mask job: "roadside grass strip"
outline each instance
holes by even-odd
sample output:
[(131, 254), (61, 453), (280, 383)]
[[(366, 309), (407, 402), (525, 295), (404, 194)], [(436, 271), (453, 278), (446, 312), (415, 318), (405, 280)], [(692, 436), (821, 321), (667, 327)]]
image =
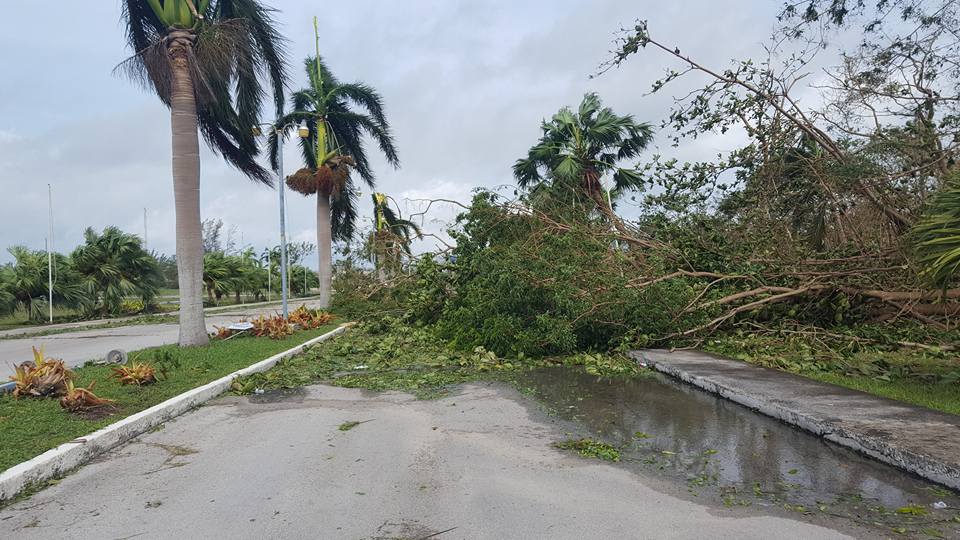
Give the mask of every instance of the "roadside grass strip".
[(349, 325), (330, 324), (311, 330), (304, 330), (280, 340), (247, 337), (213, 342), (206, 346), (180, 349), (171, 345), (132, 352), (129, 357), (138, 361), (153, 361), (157, 358), (176, 358), (175, 367), (167, 369), (166, 376), (161, 382), (147, 386), (121, 385), (117, 379), (111, 377), (112, 366), (90, 365), (76, 369), (76, 385), (85, 387), (95, 380), (97, 396), (117, 401), (115, 413), (101, 418), (91, 419), (70, 414), (61, 409), (57, 399), (16, 399), (7, 394), (0, 397), (0, 500), (11, 499), (22, 490), (63, 474), (97, 455), (153, 428), (229, 390), (234, 378), (268, 370), (281, 360), (299, 353), (314, 344), (342, 333)]

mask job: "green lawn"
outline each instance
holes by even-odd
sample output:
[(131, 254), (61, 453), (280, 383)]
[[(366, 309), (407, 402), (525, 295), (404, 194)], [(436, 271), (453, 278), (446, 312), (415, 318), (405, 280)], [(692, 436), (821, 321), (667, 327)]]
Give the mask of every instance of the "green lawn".
[[(26, 312), (21, 309), (11, 315), (0, 317), (0, 330), (12, 329), (30, 326), (37, 326), (49, 323), (47, 317), (40, 321), (31, 321), (28, 317)], [(54, 306), (54, 323), (72, 322), (76, 320), (81, 316), (77, 310), (58, 308)]]
[(89, 433), (186, 391), (209, 382), (330, 331), (338, 325), (332, 324), (317, 329), (302, 331), (282, 340), (246, 337), (214, 342), (204, 347), (180, 349), (172, 345), (130, 353), (131, 358), (138, 357), (140, 361), (153, 359), (156, 351), (167, 350), (175, 355), (181, 366), (168, 372), (167, 378), (157, 384), (143, 387), (123, 386), (110, 377), (110, 366), (88, 366), (76, 369), (78, 386), (86, 386), (92, 381), (96, 381), (95, 392), (98, 396), (117, 400), (119, 409), (116, 413), (98, 420), (86, 420), (65, 412), (60, 407), (57, 399), (15, 399), (9, 394), (0, 396), (0, 471), (36, 456), (58, 445)]

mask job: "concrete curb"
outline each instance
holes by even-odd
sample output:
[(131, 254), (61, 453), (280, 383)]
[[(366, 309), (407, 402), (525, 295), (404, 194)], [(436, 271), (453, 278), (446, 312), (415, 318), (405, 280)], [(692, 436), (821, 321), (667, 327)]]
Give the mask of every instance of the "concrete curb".
[(907, 471), (929, 480), (960, 491), (960, 469), (956, 465), (896, 444), (892, 444), (882, 436), (873, 436), (860, 429), (847, 429), (835, 418), (827, 418), (819, 414), (807, 412), (778, 399), (763, 395), (753, 395), (714, 380), (709, 377), (693, 374), (680, 367), (656, 359), (642, 351), (630, 351), (629, 356), (660, 372), (763, 414), (791, 425), (884, 463)]
[(27, 461), (14, 466), (0, 473), (0, 501), (10, 499), (27, 487), (62, 474), (86, 462), (94, 457), (206, 402), (227, 391), (236, 377), (269, 370), (281, 360), (302, 352), (305, 348), (343, 333), (351, 324), (347, 323), (327, 333), (307, 341), (297, 346), (201, 386), (188, 391), (96, 431), (88, 435), (63, 444)]

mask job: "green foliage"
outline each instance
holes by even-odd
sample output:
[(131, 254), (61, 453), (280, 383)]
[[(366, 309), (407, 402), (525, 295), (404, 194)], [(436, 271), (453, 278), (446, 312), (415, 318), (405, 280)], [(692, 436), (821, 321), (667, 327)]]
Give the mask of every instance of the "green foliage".
[(435, 398), (445, 395), (450, 385), (484, 379), (510, 379), (510, 375), (518, 370), (561, 364), (591, 367), (600, 375), (643, 376), (648, 372), (637, 368), (627, 369), (627, 359), (595, 356), (593, 360), (560, 358), (554, 359), (533, 358), (522, 355), (506, 358), (481, 347), (466, 351), (453, 348), (429, 329), (412, 327), (392, 316), (371, 317), (335, 339), (314, 347), (304, 354), (285, 359), (268, 371), (237, 379), (233, 384), (234, 393), (246, 394), (262, 389), (292, 388), (318, 382), (353, 388), (362, 388), (376, 391), (397, 390), (409, 392), (421, 398)]
[(458, 230), (451, 232), (458, 243), (447, 263), (423, 262), (417, 266), (418, 286), (412, 295), (410, 316), (425, 323), (436, 321), (439, 334), (465, 350), (479, 345), (502, 355), (522, 353), (529, 356), (569, 354), (581, 350), (607, 350), (626, 342), (645, 344), (651, 336), (666, 335), (686, 321), (685, 315), (675, 322), (676, 312), (692, 299), (694, 291), (683, 279), (669, 280), (642, 288), (634, 287), (631, 255), (613, 247), (602, 230), (589, 223), (577, 224), (558, 230), (533, 217), (513, 214), (493, 204), (489, 194), (478, 194), (470, 211), (460, 216)]
[(341, 431), (348, 431), (362, 423), (359, 421), (348, 421), (339, 425), (338, 430)]
[(936, 286), (947, 287), (953, 282), (960, 271), (960, 173), (955, 172), (947, 181), (943, 189), (934, 196), (924, 216), (914, 229), (915, 247), (924, 277)]
[(272, 97), (277, 114), (282, 114), (286, 71), (284, 39), (274, 26), (271, 10), (256, 0), (194, 0), (193, 4), (202, 18), (194, 15), (185, 0), (126, 0), (122, 3), (127, 42), (133, 55), (119, 67), (134, 81), (154, 91), (163, 103), (170, 105), (173, 87), (170, 83), (173, 76), (168, 47), (187, 40), (170, 39), (173, 33), (189, 35), (192, 81), (197, 98), (197, 118), (200, 133), (214, 151), (250, 178), (266, 183), (271, 183), (271, 174), (255, 161), (259, 150), (250, 128), (259, 121), (263, 99)]
[(653, 376), (653, 372), (639, 367), (637, 362), (622, 354), (581, 353), (564, 358), (564, 365), (582, 366), (587, 373), (594, 375), (608, 377), (626, 377)]
[(609, 108), (603, 106), (597, 94), (587, 93), (576, 111), (564, 107), (541, 126), (542, 135), (538, 143), (529, 150), (527, 157), (518, 160), (512, 169), (520, 187), (530, 190), (532, 201), (544, 204), (561, 203), (570, 211), (577, 207), (587, 211), (597, 207), (604, 212), (609, 212), (609, 202), (605, 200), (601, 178), (608, 174), (612, 177), (614, 195), (643, 186), (643, 180), (635, 169), (617, 166), (624, 160), (636, 158), (652, 139), (652, 129), (648, 124), (636, 122), (631, 115), (618, 115)]
[(335, 78), (318, 51), (316, 55), (305, 59), (304, 66), (310, 85), (292, 93), (293, 110), (277, 120), (276, 129), (270, 133), (268, 140), (271, 165), (278, 170), (279, 137), (277, 131), (283, 132), (299, 125), (305, 125), (309, 131), (308, 137), (299, 139), (306, 170), (313, 172), (343, 157), (349, 157), (353, 164), (347, 167), (347, 174), (338, 185), (320, 186), (324, 196), (331, 197), (331, 225), (333, 238), (346, 241), (353, 237), (356, 228), (358, 190), (354, 189), (353, 180), (350, 171), (354, 171), (370, 188), (374, 187), (374, 176), (368, 158), (365, 134), (375, 142), (390, 165), (398, 168), (399, 160), (388, 122), (385, 115), (382, 97), (375, 89), (363, 83), (344, 83)]
[(368, 258), (374, 265), (378, 272), (378, 277), (383, 280), (401, 270), (403, 263), (403, 255), (410, 256), (411, 252), (410, 246), (413, 239), (422, 237), (422, 233), (419, 227), (411, 221), (403, 218), (398, 207), (395, 211), (390, 205), (391, 201), (395, 203), (392, 198), (382, 193), (372, 193), (372, 199), (374, 210), (373, 228), (368, 236), (364, 247)]
[(91, 228), (86, 229), (84, 244), (75, 249), (71, 256), (73, 267), (78, 276), (87, 299), (84, 307), (87, 314), (113, 315), (121, 313), (124, 300), (129, 296), (139, 297), (145, 306), (152, 304), (162, 283), (162, 279), (156, 259), (143, 248), (141, 239), (135, 235), (126, 233), (115, 227), (107, 227), (99, 234)]
[[(15, 259), (13, 263), (5, 265), (0, 269), (0, 313), (11, 314), (17, 310), (23, 310), (31, 321), (42, 321), (47, 315), (48, 301), (48, 258), (46, 252), (30, 250), (22, 246), (13, 246), (7, 250)], [(63, 307), (77, 307), (84, 303), (83, 291), (79, 284), (79, 279), (73, 269), (70, 259), (56, 252), (53, 256), (53, 299), (56, 305)]]
[(567, 440), (556, 443), (554, 446), (560, 449), (576, 451), (580, 456), (615, 462), (619, 462), (621, 458), (620, 451), (614, 446), (587, 438), (573, 440)]
[(305, 295), (309, 290), (319, 288), (319, 279), (317, 273), (304, 266), (297, 265), (290, 267), (289, 271), (290, 275), (290, 288), (293, 294), (300, 295)]

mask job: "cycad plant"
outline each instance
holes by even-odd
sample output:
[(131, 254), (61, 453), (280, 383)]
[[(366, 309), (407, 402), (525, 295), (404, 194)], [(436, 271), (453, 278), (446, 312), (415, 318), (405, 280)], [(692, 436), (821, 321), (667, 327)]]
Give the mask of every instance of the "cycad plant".
[(296, 125), (304, 125), (309, 131), (309, 136), (301, 139), (301, 149), (306, 166), (287, 178), (290, 188), (307, 196), (317, 194), (317, 231), (319, 260), (320, 306), (329, 306), (332, 275), (332, 239), (347, 240), (354, 236), (357, 214), (356, 205), (357, 191), (352, 181), (354, 172), (370, 187), (374, 187), (374, 176), (367, 158), (363, 135), (371, 137), (378, 145), (389, 163), (395, 167), (399, 166), (399, 160), (385, 115), (381, 96), (370, 86), (360, 83), (342, 83), (334, 77), (319, 54), (319, 33), (317, 19), (314, 18), (316, 55), (305, 60), (309, 86), (292, 94), (293, 111), (281, 118), (269, 140), (272, 164), (277, 169), (277, 131), (285, 132)]
[(913, 234), (915, 247), (922, 270), (922, 276), (936, 286), (946, 288), (955, 282), (960, 272), (960, 172), (954, 172), (945, 182), (941, 191), (934, 196), (924, 216), (914, 228)]
[(134, 296), (140, 298), (146, 307), (152, 303), (162, 283), (162, 279), (156, 259), (144, 249), (140, 238), (132, 234), (126, 233), (115, 227), (108, 227), (98, 234), (93, 228), (87, 228), (84, 234), (85, 242), (71, 253), (73, 268), (79, 277), (79, 281), (87, 299), (85, 309), (88, 315), (97, 314), (101, 315), (118, 314), (125, 297)]
[(402, 217), (398, 208), (395, 212), (389, 204), (390, 198), (382, 193), (373, 193), (371, 197), (374, 207), (374, 226), (367, 240), (367, 247), (370, 259), (374, 263), (378, 277), (381, 281), (385, 281), (390, 274), (397, 271), (401, 267), (403, 254), (410, 255), (411, 251), (410, 245), (413, 239), (423, 237), (420, 228), (413, 222)]
[(576, 111), (565, 106), (548, 121), (543, 121), (541, 138), (529, 151), (527, 157), (518, 160), (513, 167), (514, 175), (520, 187), (529, 190), (535, 200), (559, 201), (569, 206), (575, 206), (589, 210), (596, 209), (611, 220), (615, 219), (611, 206), (605, 195), (601, 180), (606, 175), (611, 175), (613, 183), (612, 197), (624, 191), (642, 187), (643, 179), (636, 169), (620, 167), (622, 161), (636, 158), (652, 139), (652, 130), (648, 124), (635, 121), (631, 115), (618, 115), (603, 105), (596, 93), (587, 93)]
[[(200, 171), (198, 133), (202, 133), (211, 148), (251, 179), (270, 184), (270, 173), (256, 163), (257, 147), (251, 128), (258, 123), (262, 99), (272, 93), (278, 115), (283, 109), (285, 70), (283, 41), (274, 26), (270, 10), (257, 0), (123, 0), (123, 11), (128, 43), (135, 55), (119, 67), (154, 93), (171, 109), (172, 163), (177, 236), (176, 251), (180, 300), (180, 346), (204, 344), (208, 339), (203, 317), (203, 256), (199, 197)], [(264, 81), (269, 81), (269, 91), (265, 88)]]

